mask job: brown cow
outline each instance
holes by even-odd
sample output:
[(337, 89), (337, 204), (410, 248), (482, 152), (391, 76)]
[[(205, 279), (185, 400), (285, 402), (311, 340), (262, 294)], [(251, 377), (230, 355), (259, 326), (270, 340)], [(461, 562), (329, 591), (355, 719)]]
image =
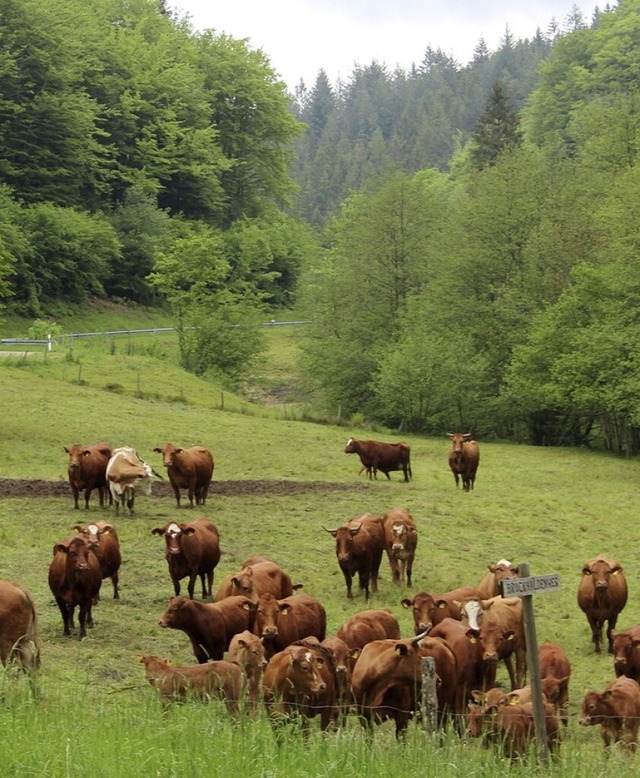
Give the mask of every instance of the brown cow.
[(446, 433), (452, 442), (452, 447), (448, 456), (449, 465), (455, 480), (456, 486), (459, 487), (459, 480), (462, 479), (463, 489), (468, 492), (473, 490), (480, 457), (478, 444), (475, 440), (471, 440), (471, 433)]
[(302, 645), (291, 645), (273, 656), (268, 663), (263, 676), (264, 701), (272, 724), (276, 725), (293, 716), (301, 717), (303, 729), (308, 730), (308, 717), (316, 715), (317, 709), (312, 705), (316, 698), (325, 691), (326, 685), (320, 672), (322, 662), (317, 653)]
[(450, 618), (446, 618), (434, 627), (430, 633), (430, 637), (444, 639), (452, 650), (456, 658), (457, 670), (457, 680), (455, 698), (455, 710), (459, 716), (463, 716), (467, 710), (467, 703), (472, 700), (472, 691), (480, 689), (486, 689), (483, 671), (480, 644), (475, 633), (460, 621)]
[(545, 641), (538, 648), (540, 678), (541, 678), (542, 691), (547, 700), (555, 706), (558, 715), (565, 726), (568, 724), (569, 686), (571, 671), (570, 662), (564, 649), (557, 643)]
[(350, 437), (344, 450), (348, 454), (357, 453), (370, 478), (377, 478), (377, 471), (381, 470), (390, 481), (389, 471), (403, 471), (404, 481), (408, 482), (412, 476), (410, 460), (410, 446), (404, 442), (394, 443), (386, 443), (369, 440), (357, 440)]
[(640, 723), (640, 686), (635, 680), (622, 676), (606, 685), (604, 692), (589, 691), (585, 696), (582, 705), (582, 712), (579, 724), (586, 726), (601, 724), (601, 734), (605, 747), (608, 751), (612, 744), (619, 742), (631, 752), (635, 752), (637, 745), (638, 731)]
[[(508, 704), (498, 708), (495, 721), (496, 735), (495, 740), (504, 756), (512, 760), (525, 757), (535, 739), (534, 712), (533, 702), (515, 704)], [(543, 702), (546, 737), (548, 747), (551, 752), (556, 751), (559, 744), (559, 725), (555, 709), (549, 702)]]
[(350, 617), (341, 625), (336, 634), (348, 647), (351, 655), (350, 662), (352, 669), (360, 652), (365, 645), (375, 640), (390, 639), (399, 640), (401, 636), (399, 621), (389, 609), (371, 609), (356, 613)]
[(161, 447), (155, 447), (154, 452), (163, 454), (163, 464), (167, 469), (168, 476), (176, 498), (177, 507), (180, 507), (180, 489), (187, 489), (191, 508), (205, 504), (214, 469), (214, 462), (213, 457), (209, 450), (202, 446), (196, 446), (185, 449), (168, 443)]
[(406, 577), (406, 586), (412, 586), (412, 570), (418, 538), (417, 528), (410, 512), (401, 508), (392, 508), (382, 516), (382, 523), (385, 536), (385, 545), (392, 573), (392, 582), (400, 586)]
[(243, 630), (233, 636), (229, 644), (228, 653), (228, 660), (238, 664), (243, 671), (246, 679), (246, 687), (248, 703), (252, 712), (256, 714), (262, 686), (262, 676), (267, 663), (266, 655), (263, 643), (258, 637), (248, 630)]
[(84, 489), (85, 509), (89, 508), (89, 499), (93, 489), (98, 489), (100, 507), (104, 506), (104, 499), (108, 494), (110, 505), (112, 501), (106, 478), (106, 468), (112, 453), (112, 448), (105, 443), (95, 444), (96, 445), (83, 446), (77, 443), (63, 449), (69, 455), (68, 468), (68, 477), (74, 500), (74, 509), (79, 509), (79, 495)]
[(136, 488), (139, 484), (146, 494), (151, 494), (151, 477), (161, 478), (148, 463), (140, 459), (135, 449), (129, 446), (123, 446), (113, 450), (112, 455), (107, 464), (106, 473), (107, 480), (117, 516), (121, 506), (127, 505), (129, 515), (133, 516), (135, 512), (134, 505)]
[(369, 513), (349, 519), (348, 523), (336, 529), (323, 528), (336, 539), (336, 555), (347, 586), (347, 598), (352, 599), (352, 582), (354, 575), (358, 575), (360, 589), (364, 590), (366, 599), (369, 599), (371, 585), (371, 592), (376, 594), (378, 579), (379, 569), (385, 545), (383, 529), (379, 518)]
[(330, 727), (336, 729), (341, 710), (338, 700), (338, 681), (333, 653), (328, 649), (317, 638), (310, 636), (291, 644), (306, 647), (314, 653), (319, 672), (324, 684), (324, 689), (311, 697), (307, 717), (320, 716), (321, 730), (326, 731)]
[[(522, 605), (522, 600), (518, 597), (507, 598), (495, 597), (487, 600), (480, 600), (476, 598), (468, 598), (461, 605), (462, 622), (476, 632), (483, 649), (483, 659), (486, 675), (485, 682), (489, 687), (494, 685), (497, 661), (503, 660), (508, 671), (512, 690), (524, 686), (526, 671), (526, 649)], [(516, 663), (514, 671), (512, 654), (515, 654)]]
[(252, 629), (255, 616), (255, 605), (247, 597), (231, 597), (219, 603), (204, 603), (176, 595), (170, 601), (159, 623), (161, 627), (183, 630), (190, 639), (195, 656), (199, 663), (204, 663), (211, 659), (221, 659), (234, 635), (245, 630)]
[(233, 662), (223, 660), (194, 665), (174, 666), (166, 659), (161, 659), (153, 655), (142, 655), (139, 660), (144, 664), (146, 678), (154, 689), (159, 693), (162, 703), (165, 705), (172, 701), (184, 701), (190, 697), (196, 697), (206, 700), (213, 697), (224, 700), (229, 712), (236, 717), (240, 714), (240, 702), (243, 685), (243, 674), (239, 665)]
[(93, 627), (92, 607), (99, 595), (102, 579), (99, 561), (92, 550), (88, 541), (81, 537), (75, 536), (66, 541), (57, 543), (53, 546), (53, 559), (49, 568), (48, 582), (62, 616), (65, 636), (69, 636), (73, 623), (74, 606), (79, 606), (79, 639), (86, 637), (86, 626)]
[(621, 632), (615, 633), (613, 639), (614, 666), (616, 677), (625, 676), (632, 678), (640, 683), (640, 624)]
[(0, 579), (0, 660), (4, 664), (14, 663), (29, 673), (40, 668), (40, 650), (41, 646), (38, 628), (38, 622), (34, 603), (30, 594), (17, 583)]
[(113, 599), (119, 599), (119, 571), (121, 563), (121, 554), (118, 535), (114, 526), (103, 521), (82, 525), (78, 524), (74, 528), (76, 532), (88, 541), (100, 564), (102, 579), (111, 578), (113, 589)]
[(500, 733), (498, 718), (498, 714), (501, 708), (507, 705), (518, 705), (532, 702), (532, 687), (528, 686), (508, 693), (497, 687), (490, 688), (486, 691), (474, 690), (471, 694), (471, 701), (468, 705), (467, 720), (467, 734), (472, 737), (482, 737), (484, 745), (488, 746), (497, 742)]
[(464, 599), (478, 596), (478, 590), (473, 587), (467, 586), (441, 594), (432, 595), (426, 592), (420, 592), (411, 599), (405, 598), (400, 601), (401, 606), (412, 611), (415, 628), (415, 634), (420, 634), (431, 629), (446, 618), (461, 620), (461, 604)]
[(223, 580), (215, 596), (215, 601), (219, 601), (229, 596), (236, 595), (246, 596), (256, 602), (262, 594), (268, 593), (272, 594), (277, 598), (284, 598), (292, 595), (295, 589), (301, 588), (299, 585), (293, 586), (289, 575), (276, 563), (262, 557), (252, 557), (243, 563), (242, 569), (238, 572), (227, 575)]
[(353, 701), (352, 684), (352, 651), (344, 640), (337, 636), (330, 636), (321, 641), (321, 645), (325, 650), (329, 652), (331, 664), (335, 674), (338, 705), (344, 719)]
[(504, 558), (493, 564), (487, 564), (488, 571), (479, 583), (477, 587), (479, 595), (481, 599), (488, 599), (502, 594), (501, 582), (506, 579), (517, 578), (519, 574), (519, 567), (514, 565), (509, 561)]
[(200, 518), (188, 523), (177, 524), (173, 521), (161, 528), (154, 528), (151, 532), (155, 535), (164, 535), (166, 543), (166, 559), (176, 595), (180, 595), (180, 580), (189, 576), (188, 591), (189, 597), (193, 599), (196, 580), (200, 575), (203, 599), (211, 596), (215, 568), (220, 560), (220, 551), (219, 534), (216, 526), (206, 519)]
[(607, 630), (608, 653), (613, 653), (613, 641), (612, 634), (619, 615), (627, 603), (627, 583), (622, 567), (616, 562), (601, 555), (585, 563), (583, 568), (577, 596), (579, 608), (586, 614), (592, 633), (592, 639), (595, 649), (595, 653), (601, 653), (602, 630), (606, 620)]
[(322, 604), (314, 597), (304, 594), (297, 594), (279, 600), (271, 594), (262, 594), (257, 603), (253, 632), (263, 640), (267, 656), (270, 657), (295, 642), (311, 635), (320, 641), (324, 640), (326, 633), (326, 613)]

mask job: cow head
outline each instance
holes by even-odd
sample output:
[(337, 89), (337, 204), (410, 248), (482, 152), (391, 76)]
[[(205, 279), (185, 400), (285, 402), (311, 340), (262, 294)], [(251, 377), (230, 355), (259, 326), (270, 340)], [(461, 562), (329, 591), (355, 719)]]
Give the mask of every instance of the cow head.
[(585, 564), (582, 571), (583, 576), (589, 576), (592, 578), (594, 587), (597, 591), (604, 591), (608, 590), (611, 576), (616, 576), (622, 574), (623, 570), (621, 566), (615, 562), (611, 562), (603, 557), (600, 557)]
[(155, 535), (165, 535), (167, 553), (173, 555), (177, 555), (182, 553), (182, 548), (181, 544), (183, 536), (191, 536), (196, 532), (193, 526), (186, 524), (179, 525), (172, 521), (163, 528), (154, 528), (151, 532)]
[(62, 553), (66, 555), (66, 564), (71, 567), (76, 574), (82, 574), (86, 572), (90, 569), (90, 560), (91, 548), (89, 543), (82, 537), (76, 536), (67, 541), (58, 543), (54, 547), (54, 554)]
[(289, 678), (292, 686), (299, 693), (320, 694), (326, 690), (326, 685), (320, 674), (320, 668), (323, 663), (322, 659), (315, 654), (312, 650), (301, 646), (289, 646), (287, 650), (290, 658)]
[(98, 548), (100, 544), (100, 535), (104, 532), (104, 528), (92, 523), (84, 526), (82, 525), (75, 525), (74, 530), (80, 535), (86, 538), (92, 548)]
[(416, 634), (429, 631), (433, 626), (435, 622), (434, 617), (434, 612), (437, 606), (432, 596), (425, 592), (417, 594), (411, 601), (407, 598), (402, 599), (400, 604), (405, 608), (412, 609)]
[(253, 580), (253, 568), (250, 566), (244, 568), (238, 573), (231, 578), (231, 594), (244, 596), (250, 599), (253, 599), (256, 592)]
[(471, 439), (472, 435), (471, 433), (449, 433), (448, 431), (447, 435), (450, 439), (452, 443), (452, 453), (458, 457), (462, 457), (463, 446), (465, 442)]
[(328, 529), (323, 526), (323, 529), (332, 535), (336, 540), (336, 554), (339, 562), (348, 562), (351, 558), (353, 551), (354, 539), (360, 530), (362, 525), (346, 525), (337, 529)]
[(154, 452), (159, 453), (163, 455), (163, 465), (167, 468), (174, 464), (175, 457), (183, 451), (183, 447), (177, 447), (170, 443), (166, 443), (164, 447), (158, 447), (154, 448)]
[(353, 438), (349, 438), (345, 447), (344, 452), (345, 453), (349, 454), (358, 452), (358, 441)]

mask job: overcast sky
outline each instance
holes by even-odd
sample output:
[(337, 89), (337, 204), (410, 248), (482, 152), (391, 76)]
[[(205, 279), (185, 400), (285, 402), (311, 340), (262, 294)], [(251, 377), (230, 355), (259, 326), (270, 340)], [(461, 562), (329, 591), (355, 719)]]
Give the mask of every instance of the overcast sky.
[(355, 65), (369, 65), (373, 59), (393, 70), (397, 64), (407, 71), (413, 63), (419, 64), (427, 47), (439, 48), (463, 65), (471, 60), (475, 46), (482, 37), (490, 50), (496, 50), (507, 26), (516, 39), (533, 37), (538, 27), (545, 33), (552, 18), (562, 25), (575, 4), (589, 22), (596, 4), (602, 7), (605, 3), (565, 0), (169, 0), (168, 5), (180, 13), (189, 15), (196, 30), (213, 29), (217, 32), (248, 40), (251, 48), (263, 50), (274, 68), (292, 91), (302, 77), (309, 88), (314, 85), (318, 71), (324, 68), (332, 84), (339, 78), (348, 79)]

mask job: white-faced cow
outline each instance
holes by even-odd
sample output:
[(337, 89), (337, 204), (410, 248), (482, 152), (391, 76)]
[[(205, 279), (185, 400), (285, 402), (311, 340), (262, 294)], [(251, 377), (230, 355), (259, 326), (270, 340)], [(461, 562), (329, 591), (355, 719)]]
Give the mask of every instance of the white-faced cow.
[(473, 490), (480, 457), (478, 442), (471, 439), (471, 433), (446, 433), (452, 442), (452, 446), (448, 456), (449, 465), (454, 477), (457, 488), (459, 485), (459, 480), (462, 479), (463, 488), (466, 492)]
[(138, 457), (137, 452), (132, 447), (124, 446), (114, 450), (106, 469), (107, 480), (115, 506), (116, 514), (118, 514), (121, 506), (126, 504), (130, 515), (134, 514), (135, 489), (139, 484), (146, 494), (151, 494), (151, 476), (161, 478), (152, 467)]
[(214, 469), (214, 462), (213, 457), (209, 450), (200, 445), (189, 448), (178, 447), (168, 443), (161, 447), (156, 447), (154, 451), (163, 455), (163, 464), (167, 469), (168, 476), (176, 498), (177, 507), (180, 507), (180, 489), (187, 489), (191, 508), (205, 504)]
[(88, 541), (100, 564), (102, 579), (111, 578), (113, 589), (113, 599), (119, 599), (119, 571), (121, 564), (121, 554), (118, 535), (114, 526), (103, 521), (83, 525), (79, 524), (74, 527), (75, 531)]

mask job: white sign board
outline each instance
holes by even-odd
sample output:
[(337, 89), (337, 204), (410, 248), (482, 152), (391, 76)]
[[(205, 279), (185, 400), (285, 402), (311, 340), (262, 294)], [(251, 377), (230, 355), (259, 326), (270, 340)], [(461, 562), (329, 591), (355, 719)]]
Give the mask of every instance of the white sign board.
[(526, 577), (522, 578), (506, 579), (502, 581), (502, 593), (503, 597), (519, 596), (524, 596), (557, 591), (561, 588), (559, 574), (549, 574), (549, 575)]

